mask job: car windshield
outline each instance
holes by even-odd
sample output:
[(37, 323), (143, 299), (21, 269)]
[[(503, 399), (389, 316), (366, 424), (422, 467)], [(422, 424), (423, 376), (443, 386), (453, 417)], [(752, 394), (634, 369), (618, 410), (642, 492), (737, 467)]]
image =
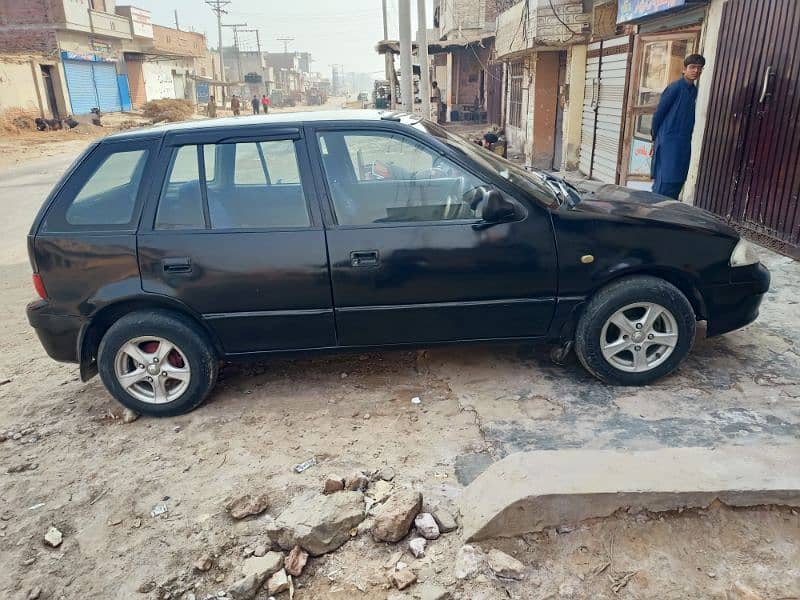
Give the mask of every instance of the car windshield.
[(566, 203), (571, 205), (575, 203), (574, 194), (569, 188), (563, 191), (557, 183), (563, 183), (560, 179), (541, 171), (528, 171), (500, 156), (449, 132), (435, 123), (422, 119), (412, 124), (416, 128), (432, 135), (444, 143), (485, 167), (492, 170), (511, 183), (530, 192), (541, 201), (549, 205)]

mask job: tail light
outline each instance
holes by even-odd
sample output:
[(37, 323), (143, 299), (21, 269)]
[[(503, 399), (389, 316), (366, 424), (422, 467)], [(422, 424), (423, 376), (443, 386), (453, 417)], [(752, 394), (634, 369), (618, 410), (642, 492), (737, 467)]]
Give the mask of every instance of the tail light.
[(43, 282), (39, 273), (33, 273), (32, 278), (34, 287), (37, 293), (42, 300), (47, 300), (47, 294)]

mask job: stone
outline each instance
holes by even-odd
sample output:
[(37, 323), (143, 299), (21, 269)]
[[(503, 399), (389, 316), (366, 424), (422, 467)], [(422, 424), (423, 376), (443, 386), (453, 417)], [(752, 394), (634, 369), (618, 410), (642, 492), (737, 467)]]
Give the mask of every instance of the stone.
[(256, 557), (261, 557), (265, 556), (267, 552), (267, 548), (263, 544), (255, 547), (253, 551), (253, 555)]
[(390, 577), (392, 582), (398, 590), (403, 590), (407, 588), (417, 581), (417, 575), (409, 568), (393, 572)]
[(312, 492), (296, 497), (291, 504), (266, 528), (271, 540), (287, 551), (298, 544), (313, 557), (333, 551), (345, 543), (350, 537), (350, 531), (365, 519), (363, 495), (359, 492), (343, 491), (332, 495), (322, 495)]
[(373, 499), (375, 503), (382, 503), (390, 496), (394, 488), (392, 484), (382, 480), (378, 480), (371, 485), (367, 493), (367, 495)]
[(250, 516), (257, 515), (265, 511), (269, 505), (266, 495), (262, 494), (257, 496), (252, 496), (247, 494), (240, 497), (233, 499), (227, 503), (225, 507), (229, 512), (232, 518), (239, 520)]
[(245, 560), (241, 570), (244, 577), (255, 575), (260, 576), (262, 581), (275, 573), (279, 570), (283, 568), (284, 559), (283, 554), (276, 552), (270, 552), (262, 557), (252, 557)]
[(278, 594), (283, 592), (289, 590), (289, 580), (285, 570), (281, 569), (270, 577), (267, 583), (267, 590), (270, 595)]
[(263, 583), (263, 578), (261, 578), (257, 575), (251, 575), (241, 579), (233, 584), (227, 591), (227, 596), (231, 598), (231, 600), (251, 600), (255, 597)]
[(415, 517), (414, 524), (417, 531), (423, 538), (429, 540), (435, 540), (441, 535), (436, 521), (430, 513), (420, 513)]
[(364, 473), (359, 471), (360, 472), (355, 472), (346, 478), (345, 483), (345, 489), (352, 491), (362, 491), (366, 490), (369, 483), (369, 478)]
[(741, 582), (736, 581), (726, 593), (726, 600), (764, 600), (764, 596), (763, 596)]
[(213, 561), (210, 555), (204, 554), (194, 563), (194, 568), (198, 571), (202, 572), (206, 572), (210, 570), (213, 565)]
[(395, 472), (393, 468), (389, 467), (384, 467), (379, 471), (378, 476), (379, 479), (387, 482), (391, 482), (395, 477)]
[(123, 423), (128, 424), (132, 423), (137, 420), (140, 416), (140, 414), (130, 409), (125, 408), (122, 414), (122, 419)]
[(392, 554), (382, 566), (386, 569), (394, 569), (403, 556), (403, 553), (398, 551)]
[(449, 510), (441, 508), (437, 508), (432, 514), (438, 526), (441, 533), (448, 533), (458, 529), (458, 523), (456, 517)]
[(511, 579), (520, 580), (524, 578), (526, 566), (523, 563), (511, 556), (497, 549), (491, 549), (488, 555), (488, 563), (491, 570), (497, 577)]
[(295, 577), (299, 577), (308, 561), (308, 553), (303, 550), (300, 546), (295, 546), (289, 553), (284, 562), (284, 567), (287, 573)]
[(367, 518), (358, 525), (356, 529), (356, 535), (361, 536), (371, 532), (375, 521), (371, 518)]
[(422, 506), (422, 495), (418, 492), (407, 490), (402, 490), (389, 497), (377, 513), (372, 531), (373, 537), (376, 541), (397, 542), (404, 538), (408, 533), (412, 523)]
[(26, 596), (26, 600), (37, 600), (41, 597), (42, 591), (41, 587), (36, 587), (30, 590)]
[(578, 593), (576, 587), (570, 583), (564, 583), (559, 586), (558, 590), (558, 594), (560, 598), (567, 600), (572, 600), (576, 598)]
[(156, 588), (156, 583), (153, 581), (149, 581), (141, 584), (137, 589), (138, 593), (146, 594), (152, 591)]
[(427, 542), (426, 538), (413, 538), (409, 543), (409, 551), (413, 554), (415, 558), (420, 558), (424, 556)]
[(480, 549), (471, 545), (464, 545), (459, 550), (456, 556), (454, 572), (456, 579), (462, 580), (474, 578), (482, 569), (484, 557)]
[(63, 540), (63, 534), (55, 527), (51, 526), (47, 531), (44, 537), (44, 540), (46, 544), (54, 548), (55, 548), (61, 545)]
[(343, 490), (345, 486), (345, 483), (343, 478), (336, 475), (332, 475), (327, 478), (324, 484), (323, 489), (323, 494), (331, 494)]

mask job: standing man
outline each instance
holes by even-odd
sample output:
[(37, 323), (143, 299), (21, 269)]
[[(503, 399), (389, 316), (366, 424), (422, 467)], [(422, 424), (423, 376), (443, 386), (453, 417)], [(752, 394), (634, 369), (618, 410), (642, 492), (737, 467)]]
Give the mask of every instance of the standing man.
[(252, 101), (251, 99), (251, 104), (253, 112), (253, 114), (259, 114), (259, 109), (260, 103), (259, 99), (257, 95), (254, 95)]
[(261, 102), (264, 114), (268, 114), (269, 110), (270, 102), (266, 95), (262, 95)]
[(237, 95), (234, 94), (231, 100), (231, 107), (234, 116), (239, 116), (240, 114), (240, 101)]
[(432, 85), (431, 94), (431, 105), (433, 110), (435, 111), (433, 117), (436, 123), (440, 122), (441, 106), (442, 99), (441, 96), (441, 91), (436, 81), (433, 81), (431, 85)]
[(216, 118), (217, 107), (215, 97), (211, 95), (208, 102), (207, 107), (207, 114), (209, 118)]
[(684, 60), (683, 78), (670, 84), (663, 92), (652, 122), (652, 133), (654, 146), (651, 170), (654, 181), (653, 188), (654, 192), (677, 200), (688, 174), (691, 151), (691, 142), (695, 119), (695, 108), (698, 91), (696, 85), (705, 64), (705, 58), (698, 54), (691, 54)]

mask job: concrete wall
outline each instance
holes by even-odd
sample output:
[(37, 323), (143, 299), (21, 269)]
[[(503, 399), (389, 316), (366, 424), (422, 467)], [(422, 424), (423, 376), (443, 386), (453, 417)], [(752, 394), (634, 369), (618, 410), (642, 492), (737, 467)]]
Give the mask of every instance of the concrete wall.
[(92, 28), (93, 33), (109, 37), (125, 39), (132, 39), (131, 27), (131, 23), (129, 19), (125, 17), (103, 12), (95, 11), (89, 11)]
[[(442, 3), (440, 17), (440, 37), (447, 39), (455, 39), (477, 33), (483, 30), (486, 24), (486, 8), (487, 0), (448, 0)], [(488, 0), (489, 3), (495, 0)]]
[(167, 63), (155, 62), (144, 62), (142, 65), (142, 72), (144, 80), (145, 93), (147, 101), (166, 98), (175, 98), (175, 90), (172, 71), (172, 65)]
[(698, 85), (698, 96), (696, 108), (696, 120), (692, 142), (691, 158), (688, 176), (683, 191), (683, 201), (694, 205), (703, 139), (708, 120), (709, 111), (714, 109), (710, 106), (711, 92), (711, 87), (717, 60), (717, 51), (722, 15), (722, 10), (725, 0), (712, 0), (707, 10), (701, 34), (700, 52), (706, 59), (706, 64)]
[(585, 91), (587, 45), (577, 45), (569, 47), (567, 61), (567, 84), (569, 88), (567, 96), (567, 104), (564, 109), (563, 130), (563, 154), (561, 162), (563, 170), (574, 170), (578, 168), (583, 110), (583, 103)]
[(40, 112), (37, 85), (33, 75), (31, 61), (15, 63), (0, 62), (0, 111), (14, 107), (18, 107), (33, 111)]
[(90, 32), (91, 30), (91, 22), (89, 12), (89, 0), (63, 0), (64, 22), (68, 24), (70, 28)]
[[(533, 120), (530, 112), (534, 95), (533, 82), (535, 78), (536, 63), (532, 53), (522, 58), (523, 64), (521, 127), (511, 126), (508, 122), (508, 116), (510, 112), (510, 93), (506, 93), (505, 106), (505, 129), (509, 152), (509, 156), (521, 156), (526, 164), (530, 164), (531, 157), (529, 140), (533, 139)], [(505, 88), (510, 91), (510, 82)]]

